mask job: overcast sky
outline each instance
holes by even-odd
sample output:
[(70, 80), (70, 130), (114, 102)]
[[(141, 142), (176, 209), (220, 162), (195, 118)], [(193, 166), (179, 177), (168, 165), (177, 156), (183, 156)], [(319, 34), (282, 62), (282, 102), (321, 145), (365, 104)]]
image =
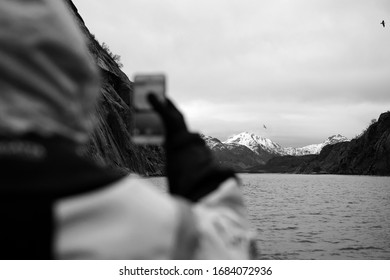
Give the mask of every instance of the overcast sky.
[[(136, 72), (165, 72), (168, 77), (168, 94), (183, 112), (191, 129), (223, 140), (233, 134), (249, 131), (270, 139), (284, 146), (302, 146), (321, 142), (329, 136), (340, 133), (350, 138), (354, 137), (383, 112), (390, 110), (390, 0), (384, 0), (109, 0), (73, 0), (87, 26), (100, 42), (106, 42), (113, 53), (119, 54), (124, 65), (122, 70), (131, 78)], [(380, 23), (384, 19), (388, 25), (384, 29)]]

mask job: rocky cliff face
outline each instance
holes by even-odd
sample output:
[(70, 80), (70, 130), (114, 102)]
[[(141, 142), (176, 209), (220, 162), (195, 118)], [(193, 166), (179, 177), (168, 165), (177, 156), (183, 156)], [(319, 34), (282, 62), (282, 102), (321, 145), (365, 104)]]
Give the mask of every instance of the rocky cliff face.
[(348, 142), (340, 143), (333, 145), (325, 146), (319, 155), (313, 160), (301, 166), (298, 171), (306, 173), (315, 172), (320, 172), (338, 174), (382, 175), (390, 175), (390, 111), (380, 115), (378, 121), (370, 125), (364, 133), (359, 137)]
[(96, 115), (98, 123), (90, 138), (90, 142), (86, 151), (86, 155), (111, 167), (126, 173), (131, 171), (143, 174), (161, 174), (163, 167), (162, 149), (158, 147), (150, 148), (137, 146), (132, 143), (130, 138), (129, 129), (132, 124), (132, 115), (133, 109), (130, 103), (132, 92), (132, 83), (122, 71), (110, 53), (104, 48), (100, 44), (90, 32), (78, 12), (77, 9), (71, 0), (65, 0), (74, 14), (75, 18), (86, 37), (91, 55), (101, 71), (101, 94)]

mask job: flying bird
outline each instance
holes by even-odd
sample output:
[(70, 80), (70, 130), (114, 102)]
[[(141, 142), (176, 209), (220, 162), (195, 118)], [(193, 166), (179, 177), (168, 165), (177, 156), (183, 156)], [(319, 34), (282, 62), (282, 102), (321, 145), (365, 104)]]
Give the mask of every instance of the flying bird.
[(384, 25), (382, 26), (385, 27), (385, 21), (383, 19), (382, 22), (380, 24)]
[(264, 129), (267, 129), (267, 127), (263, 124)]

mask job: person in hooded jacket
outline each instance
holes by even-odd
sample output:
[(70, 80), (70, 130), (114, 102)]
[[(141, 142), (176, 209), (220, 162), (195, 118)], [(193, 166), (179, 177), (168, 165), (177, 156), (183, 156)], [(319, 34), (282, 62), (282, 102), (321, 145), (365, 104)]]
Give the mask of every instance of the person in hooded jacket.
[(150, 102), (163, 119), (166, 130), (167, 173), (169, 185), (168, 193), (162, 192), (135, 174), (123, 175), (83, 157), (81, 150), (95, 124), (92, 117), (98, 96), (99, 80), (97, 69), (87, 50), (83, 37), (67, 7), (61, 0), (39, 0), (31, 1), (5, 0), (0, 2), (0, 201), (2, 224), (0, 235), (1, 248), (0, 253), (2, 259), (249, 259), (253, 239), (239, 187), (239, 180), (232, 171), (218, 166), (200, 136), (188, 131), (183, 117), (171, 101), (161, 102), (151, 95)]

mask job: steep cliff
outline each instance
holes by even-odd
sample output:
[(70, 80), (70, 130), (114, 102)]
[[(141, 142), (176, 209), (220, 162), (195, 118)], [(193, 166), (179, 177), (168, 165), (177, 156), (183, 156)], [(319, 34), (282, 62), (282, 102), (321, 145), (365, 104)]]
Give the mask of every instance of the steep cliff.
[(127, 76), (123, 73), (112, 55), (107, 48), (103, 48), (101, 45), (90, 32), (86, 26), (76, 7), (71, 0), (65, 0), (74, 14), (77, 21), (87, 40), (90, 53), (101, 71), (101, 93), (97, 109), (96, 116), (98, 122), (95, 130), (91, 133), (90, 142), (85, 152), (86, 156), (90, 157), (122, 172), (128, 172), (132, 171), (143, 174), (161, 174), (163, 169), (163, 162), (162, 149), (159, 147), (140, 147), (133, 144), (130, 137), (129, 129), (132, 124), (132, 117), (133, 109), (130, 103), (132, 92), (132, 83)]
[(319, 155), (315, 159), (304, 165), (301, 165), (297, 172), (309, 173), (314, 172), (320, 172), (338, 174), (382, 175), (390, 175), (390, 111), (380, 115), (378, 121), (370, 125), (367, 129), (361, 136), (350, 141), (351, 142), (340, 143), (333, 145), (325, 146)]

